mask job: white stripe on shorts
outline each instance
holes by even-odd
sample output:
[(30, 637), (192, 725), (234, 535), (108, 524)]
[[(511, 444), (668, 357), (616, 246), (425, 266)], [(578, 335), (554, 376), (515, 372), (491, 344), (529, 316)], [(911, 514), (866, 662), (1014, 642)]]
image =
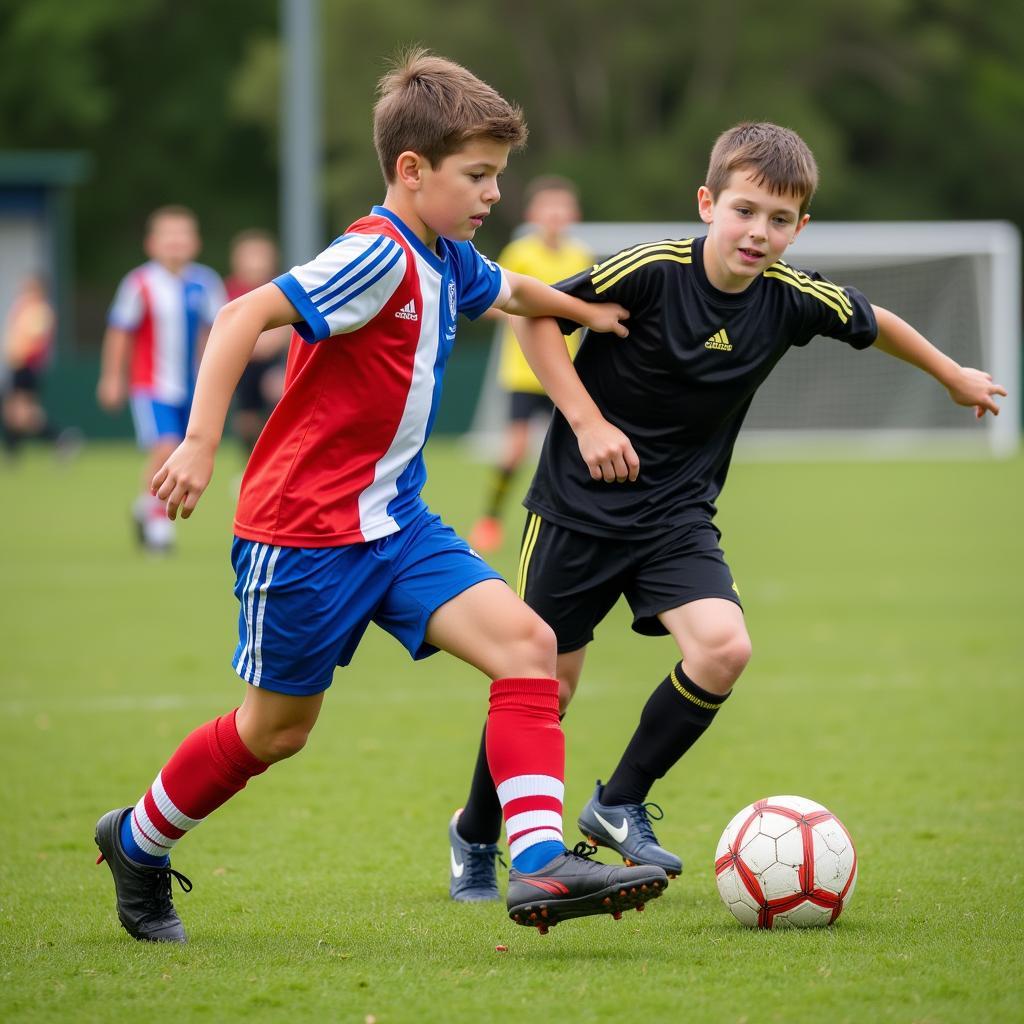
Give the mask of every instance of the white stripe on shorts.
[(254, 639), (253, 623), (254, 623), (253, 609), (255, 598), (255, 591), (267, 549), (263, 544), (255, 543), (251, 551), (251, 566), (242, 595), (241, 602), (246, 625), (246, 646), (237, 668), (238, 674), (247, 681), (251, 667), (252, 651)]
[(259, 687), (262, 674), (262, 650), (263, 622), (269, 588), (271, 584), (277, 559), (282, 549), (279, 545), (274, 548), (268, 563), (266, 578), (260, 589), (259, 605), (257, 614), (254, 645), (254, 661), (255, 669), (251, 683), (255, 686)]

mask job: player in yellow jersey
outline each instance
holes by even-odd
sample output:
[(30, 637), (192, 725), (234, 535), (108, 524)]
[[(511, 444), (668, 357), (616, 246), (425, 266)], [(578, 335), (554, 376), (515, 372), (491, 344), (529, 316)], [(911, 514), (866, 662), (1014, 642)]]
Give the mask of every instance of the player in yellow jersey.
[[(592, 253), (568, 235), (571, 225), (579, 221), (580, 211), (577, 189), (569, 179), (546, 174), (531, 181), (526, 190), (525, 221), (535, 229), (508, 244), (499, 257), (499, 264), (520, 273), (528, 274), (550, 284), (572, 276), (593, 263)], [(500, 547), (503, 537), (501, 518), (504, 502), (510, 483), (528, 451), (531, 421), (540, 416), (549, 417), (553, 406), (522, 353), (507, 321), (502, 332), (498, 383), (509, 394), (508, 419), (503, 440), (501, 457), (489, 485), (484, 515), (475, 525), (469, 537), (470, 544), (480, 552), (490, 552)], [(577, 333), (567, 340), (573, 356), (580, 340)]]

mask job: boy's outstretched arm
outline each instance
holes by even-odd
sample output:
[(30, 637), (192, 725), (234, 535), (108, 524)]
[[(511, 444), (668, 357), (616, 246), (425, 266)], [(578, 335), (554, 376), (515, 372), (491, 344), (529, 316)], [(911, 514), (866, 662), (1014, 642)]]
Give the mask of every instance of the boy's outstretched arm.
[(504, 274), (511, 292), (494, 303), (496, 307), (513, 316), (530, 317), (556, 317), (570, 320), (600, 333), (612, 333), (624, 338), (628, 335), (628, 330), (621, 322), (629, 317), (628, 311), (616, 303), (589, 303), (551, 287), (532, 277), (504, 270)]
[(301, 317), (281, 290), (275, 284), (267, 284), (230, 302), (219, 311), (212, 326), (201, 363), (185, 438), (155, 475), (151, 483), (151, 492), (166, 503), (168, 517), (174, 520), (180, 507), (182, 518), (188, 518), (212, 477), (215, 452), (221, 438), (231, 398), (260, 335), (264, 331), (298, 321)]
[(994, 396), (1007, 396), (1004, 386), (994, 382), (990, 374), (980, 370), (963, 367), (937, 349), (915, 329), (895, 314), (881, 307), (873, 306), (878, 326), (878, 335), (874, 344), (882, 351), (906, 361), (930, 374), (946, 388), (954, 402), (963, 406), (974, 407), (976, 418), (981, 418), (986, 411), (998, 416), (1000, 410)]
[(127, 379), (127, 372), (132, 346), (132, 336), (128, 330), (110, 325), (104, 334), (101, 356), (101, 372), (97, 387), (97, 399), (102, 408), (111, 412), (117, 412), (124, 404), (128, 394)]
[(581, 454), (593, 479), (619, 483), (636, 480), (639, 472), (639, 459), (628, 438), (618, 427), (606, 420), (581, 381), (570, 358), (562, 333), (556, 321), (548, 318), (529, 319), (513, 316), (511, 323), (526, 359), (551, 399), (565, 417), (577, 438)]

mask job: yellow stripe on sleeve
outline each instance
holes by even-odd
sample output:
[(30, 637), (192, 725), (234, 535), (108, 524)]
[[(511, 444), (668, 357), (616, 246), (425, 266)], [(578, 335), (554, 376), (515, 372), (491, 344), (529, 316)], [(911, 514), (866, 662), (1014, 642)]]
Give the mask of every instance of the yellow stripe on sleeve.
[(840, 320), (844, 325), (850, 318), (851, 313), (847, 311), (847, 303), (841, 302), (834, 296), (826, 296), (812, 287), (808, 284), (795, 280), (790, 276), (780, 272), (773, 267), (764, 272), (763, 277), (778, 279), (802, 292), (812, 296), (835, 311)]
[(772, 276), (782, 280), (789, 280), (794, 286), (811, 294), (817, 295), (824, 302), (830, 300), (839, 304), (846, 313), (847, 318), (853, 314), (853, 306), (848, 296), (842, 287), (827, 281), (817, 281), (806, 274), (796, 270), (784, 262), (779, 261), (765, 272), (766, 276)]
[(682, 256), (656, 253), (642, 258), (624, 267), (613, 277), (599, 285), (595, 285), (595, 293), (600, 294), (634, 271), (647, 264), (659, 261), (683, 264), (692, 264), (692, 259), (690, 255)]
[(642, 244), (623, 251), (596, 266), (591, 277), (592, 283), (596, 286), (628, 264), (630, 264), (655, 251), (663, 252), (683, 256), (691, 255), (692, 239), (678, 241), (666, 240)]

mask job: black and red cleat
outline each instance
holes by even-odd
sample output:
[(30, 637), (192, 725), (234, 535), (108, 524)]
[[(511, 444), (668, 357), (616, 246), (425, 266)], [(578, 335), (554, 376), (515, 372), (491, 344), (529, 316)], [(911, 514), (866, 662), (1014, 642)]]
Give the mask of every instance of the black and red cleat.
[(539, 871), (528, 873), (510, 870), (507, 898), (509, 917), (517, 924), (537, 928), (542, 935), (562, 920), (609, 913), (617, 920), (624, 910), (642, 907), (665, 892), (668, 882), (665, 871), (658, 866), (624, 867), (607, 865), (591, 860), (597, 848), (580, 843), (571, 851), (566, 850)]
[(185, 930), (172, 902), (171, 893), (171, 879), (176, 878), (184, 891), (189, 892), (193, 886), (185, 876), (169, 867), (150, 867), (137, 864), (126, 856), (121, 845), (120, 830), (124, 817), (132, 811), (131, 806), (110, 811), (100, 819), (96, 826), (95, 841), (100, 853), (97, 864), (106, 861), (114, 879), (118, 917), (123, 927), (133, 938), (144, 941), (182, 943), (187, 941)]

